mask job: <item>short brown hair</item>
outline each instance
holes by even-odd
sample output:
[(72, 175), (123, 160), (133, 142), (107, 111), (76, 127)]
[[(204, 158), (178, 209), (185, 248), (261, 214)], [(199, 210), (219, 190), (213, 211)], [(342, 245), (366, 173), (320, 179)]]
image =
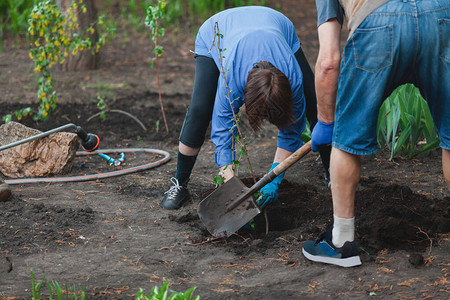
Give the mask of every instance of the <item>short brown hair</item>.
[(283, 128), (288, 126), (294, 121), (293, 112), (293, 106), (291, 85), (289, 80), (280, 70), (276, 68), (270, 63), (266, 61), (260, 61), (254, 65), (253, 69), (249, 73), (244, 91), (244, 100), (250, 125), (254, 131), (258, 131), (261, 127), (263, 121), (267, 119), (271, 123), (275, 125), (279, 128)]

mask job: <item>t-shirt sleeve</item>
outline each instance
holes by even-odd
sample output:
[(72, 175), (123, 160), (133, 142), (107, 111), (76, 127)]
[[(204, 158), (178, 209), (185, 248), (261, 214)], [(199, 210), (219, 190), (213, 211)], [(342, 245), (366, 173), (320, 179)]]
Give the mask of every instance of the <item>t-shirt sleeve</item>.
[(318, 17), (318, 21), (317, 25), (318, 27), (322, 24), (326, 22), (331, 19), (336, 18), (341, 25), (343, 24), (344, 13), (343, 9), (338, 0), (316, 0), (317, 13)]
[(300, 48), (301, 44), (298, 38), (294, 25), (287, 17), (283, 16), (280, 18), (282, 18), (280, 22), (282, 24), (281, 28), (285, 39), (289, 46), (295, 54), (295, 52)]
[(197, 35), (195, 42), (195, 54), (204, 56), (208, 57), (212, 57), (211, 52), (210, 54), (210, 49), (213, 48), (212, 45), (213, 42), (211, 37), (214, 37), (214, 33), (211, 29), (211, 24), (210, 20), (207, 20), (207, 21), (203, 23), (198, 32)]

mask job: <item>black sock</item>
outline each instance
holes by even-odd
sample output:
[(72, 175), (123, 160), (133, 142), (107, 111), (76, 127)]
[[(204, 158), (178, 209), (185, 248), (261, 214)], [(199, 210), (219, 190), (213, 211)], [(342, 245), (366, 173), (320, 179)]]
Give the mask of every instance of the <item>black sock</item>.
[(197, 155), (193, 156), (188, 156), (183, 154), (178, 151), (177, 166), (176, 173), (175, 177), (176, 177), (180, 185), (185, 186), (186, 186), (189, 181), (190, 176), (195, 163), (197, 158)]

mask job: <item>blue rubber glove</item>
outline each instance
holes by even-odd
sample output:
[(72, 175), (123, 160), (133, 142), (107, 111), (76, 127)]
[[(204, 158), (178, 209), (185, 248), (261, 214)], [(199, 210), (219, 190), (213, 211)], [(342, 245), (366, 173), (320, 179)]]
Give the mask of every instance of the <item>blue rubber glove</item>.
[[(261, 196), (257, 201), (261, 208), (263, 208), (269, 204), (272, 203), (276, 202), (278, 199), (278, 192), (279, 186), (281, 183), (284, 177), (285, 172), (284, 172), (279, 175), (271, 182), (267, 184), (260, 190)], [(274, 163), (269, 171), (269, 172), (273, 170), (280, 163)]]
[(323, 145), (327, 145), (331, 144), (332, 140), (334, 126), (334, 122), (330, 123), (323, 123), (319, 119), (317, 123), (314, 127), (311, 136), (311, 149), (314, 151), (318, 151), (317, 147)]

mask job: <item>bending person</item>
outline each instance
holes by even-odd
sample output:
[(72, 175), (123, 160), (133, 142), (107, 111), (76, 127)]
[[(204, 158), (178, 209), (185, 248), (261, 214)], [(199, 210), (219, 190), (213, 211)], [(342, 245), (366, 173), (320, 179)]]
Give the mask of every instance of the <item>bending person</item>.
[[(215, 161), (226, 180), (235, 175), (232, 166), (233, 153), (232, 144), (233, 110), (236, 114), (240, 107), (245, 104), (249, 122), (253, 130), (257, 131), (265, 119), (278, 127), (277, 148), (272, 168), (281, 162), (302, 145), (301, 134), (305, 127), (305, 92), (310, 103), (309, 120), (314, 126), (317, 119), (313, 74), (304, 56), (292, 22), (281, 13), (266, 7), (251, 6), (225, 10), (211, 17), (200, 27), (195, 44), (195, 78), (191, 102), (186, 115), (180, 135), (176, 174), (171, 180), (173, 185), (166, 193), (160, 205), (166, 209), (177, 209), (190, 197), (187, 185), (211, 119), (212, 123), (211, 138), (215, 146)], [(263, 197), (261, 205), (276, 201), (278, 196), (278, 187), (283, 178), (284, 173), (261, 189)], [(308, 77), (308, 86), (304, 87), (303, 73)], [(223, 65), (224, 74), (220, 71)], [(229, 99), (232, 103), (232, 111)]]

